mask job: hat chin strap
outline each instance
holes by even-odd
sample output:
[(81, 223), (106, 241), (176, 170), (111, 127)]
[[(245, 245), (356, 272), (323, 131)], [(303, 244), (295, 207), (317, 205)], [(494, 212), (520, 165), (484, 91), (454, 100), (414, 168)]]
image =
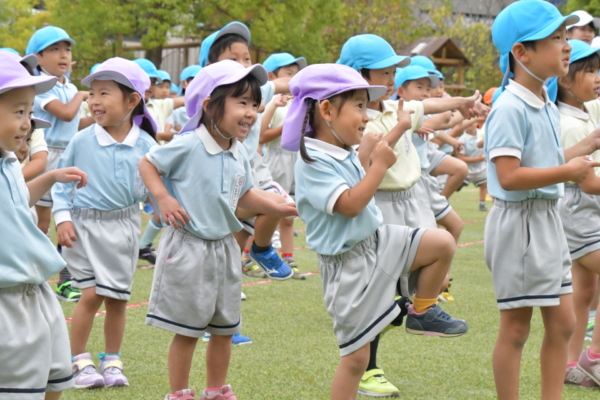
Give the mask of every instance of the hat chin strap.
[(213, 122), (213, 126), (215, 130), (218, 134), (219, 136), (225, 140), (229, 140), (233, 138), (233, 136), (229, 137), (227, 137), (221, 133), (221, 132), (218, 128), (216, 124), (216, 123)]
[(576, 97), (570, 90), (567, 90), (567, 93), (574, 99), (578, 102), (582, 104), (586, 103), (585, 102)]
[(513, 55), (513, 57), (516, 62), (531, 76), (537, 80), (543, 83), (545, 83), (545, 81), (537, 76), (533, 73), (520, 61), (514, 56), (514, 52)]
[(120, 126), (122, 124), (129, 118), (133, 111), (133, 110), (134, 109), (130, 110), (128, 114), (118, 123), (113, 125), (109, 125), (109, 127), (113, 127)]
[(336, 133), (332, 128), (329, 122), (325, 120), (325, 122), (329, 128), (336, 139), (341, 143), (343, 147), (347, 147), (347, 146), (342, 140)]

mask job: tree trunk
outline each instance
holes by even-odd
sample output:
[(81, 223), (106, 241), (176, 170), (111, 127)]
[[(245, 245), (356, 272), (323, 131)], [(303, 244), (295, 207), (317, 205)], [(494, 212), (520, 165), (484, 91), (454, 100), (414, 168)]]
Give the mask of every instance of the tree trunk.
[(160, 69), (162, 60), (162, 46), (158, 46), (158, 47), (151, 49), (147, 49), (146, 52), (146, 58), (153, 62), (158, 69)]

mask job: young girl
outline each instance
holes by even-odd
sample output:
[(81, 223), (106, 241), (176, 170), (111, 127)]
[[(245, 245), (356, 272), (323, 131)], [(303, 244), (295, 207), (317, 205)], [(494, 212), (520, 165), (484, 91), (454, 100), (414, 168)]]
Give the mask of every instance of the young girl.
[(596, 31), (600, 28), (600, 19), (592, 17), (589, 13), (583, 10), (579, 10), (572, 13), (580, 18), (578, 22), (567, 26), (567, 36), (569, 40), (579, 40), (591, 45), (596, 35)]
[[(155, 125), (146, 108), (142, 97), (148, 86), (148, 80), (143, 70), (133, 62), (120, 58), (113, 58), (106, 61), (91, 75), (82, 80), (82, 84), (90, 88), (89, 106), (96, 123), (88, 128), (78, 132), (69, 144), (59, 162), (59, 167), (78, 166), (87, 171), (90, 177), (90, 185), (71, 197), (72, 188), (68, 185), (55, 185), (52, 191), (55, 200), (53, 209), (59, 243), (64, 246), (63, 255), (74, 278), (74, 286), (82, 290), (82, 296), (73, 313), (71, 343), (75, 388), (88, 388), (126, 386), (129, 382), (124, 375), (120, 352), (124, 334), (126, 304), (130, 297), (136, 264), (140, 226), (139, 203), (149, 196), (137, 169), (137, 163), (155, 143)], [(98, 355), (101, 362), (99, 374), (86, 348), (95, 314), (104, 302), (106, 308), (104, 352)]]
[[(565, 196), (559, 200), (558, 206), (572, 261), (573, 302), (576, 320), (574, 331), (569, 344), (565, 382), (586, 386), (597, 386), (600, 382), (600, 372), (593, 365), (600, 364), (600, 331), (595, 329), (591, 346), (581, 353), (588, 321), (588, 312), (597, 288), (600, 271), (600, 203), (597, 196), (600, 192), (600, 169), (596, 168), (594, 174), (590, 173), (586, 179), (579, 184), (570, 182), (565, 185)], [(564, 77), (558, 78), (558, 92), (557, 103), (561, 121), (561, 136), (563, 147), (567, 149), (585, 139), (595, 130), (600, 119), (600, 103), (598, 99), (598, 90), (600, 86), (600, 49), (594, 49), (583, 41), (569, 40), (572, 49), (569, 73)], [(600, 151), (596, 151), (590, 155), (596, 161), (600, 161)]]
[[(394, 298), (397, 292), (405, 296), (414, 296), (414, 305), (408, 307), (407, 332), (453, 337), (463, 335), (468, 329), (466, 322), (452, 318), (435, 303), (456, 249), (453, 238), (446, 231), (414, 229), (398, 225), (382, 225), (382, 215), (373, 198), (388, 168), (396, 162), (397, 157), (380, 134), (363, 133), (369, 119), (365, 110), (369, 99), (378, 99), (387, 92), (385, 87), (371, 86), (355, 71), (347, 66), (332, 64), (319, 64), (306, 67), (290, 83), (293, 102), (284, 124), (282, 146), (291, 151), (300, 149), (301, 158), (296, 165), (296, 193), (300, 215), (307, 225), (307, 243), (319, 256), (319, 266), (323, 281), (323, 293), (326, 307), (333, 320), (341, 357), (332, 385), (331, 399), (356, 399), (360, 380), (369, 362), (370, 342), (390, 325), (400, 326), (404, 316)], [(359, 145), (359, 154), (351, 146)]]
[(207, 375), (207, 389), (203, 391), (201, 399), (235, 400), (231, 387), (226, 384), (233, 334), (241, 330), (240, 306), (241, 278), (240, 248), (230, 233), (243, 228), (236, 216), (237, 207), (283, 217), (297, 215), (294, 204), (278, 204), (258, 194), (253, 185), (251, 169), (245, 149), (237, 142), (244, 139), (257, 118), (257, 109), (261, 102), (260, 86), (267, 82), (267, 73), (260, 64), (247, 68), (234, 61), (226, 60), (204, 67), (186, 90), (186, 108), (192, 117), (175, 139), (164, 146), (154, 148), (140, 162), (141, 176), (157, 202), (164, 220), (169, 226), (161, 240), (146, 323), (175, 333), (169, 352), (169, 375), (172, 393), (166, 396), (166, 400), (193, 400), (195, 391), (189, 388), (189, 377), (193, 355), (198, 339), (207, 331), (211, 333), (206, 355)]

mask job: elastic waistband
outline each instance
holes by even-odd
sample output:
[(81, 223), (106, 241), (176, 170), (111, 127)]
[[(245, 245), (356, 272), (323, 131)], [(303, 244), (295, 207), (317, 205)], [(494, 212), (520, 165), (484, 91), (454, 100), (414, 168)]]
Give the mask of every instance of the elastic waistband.
[(65, 151), (66, 147), (61, 146), (47, 145), (48, 150), (52, 150), (57, 152), (61, 152), (61, 153)]
[(205, 243), (207, 245), (211, 245), (215, 246), (223, 244), (231, 240), (233, 240), (233, 236), (230, 234), (222, 238), (213, 240), (207, 239), (202, 238), (188, 231), (183, 228), (176, 229), (171, 226), (169, 226), (165, 232), (165, 234), (171, 234), (175, 237), (179, 237), (184, 241), (189, 241), (201, 243)]
[(555, 209), (557, 205), (558, 199), (533, 199), (525, 200), (521, 201), (511, 202), (495, 199), (494, 203), (494, 207), (509, 209), (531, 210), (538, 211), (542, 211)]
[(0, 294), (5, 293), (29, 293), (39, 289), (40, 285), (36, 284), (24, 283), (20, 284), (16, 284), (18, 285), (2, 288), (0, 288)]
[(392, 191), (382, 190), (378, 190), (375, 194), (375, 199), (379, 201), (390, 202), (399, 202), (409, 200), (415, 197), (413, 193), (414, 191), (414, 186), (409, 189), (405, 190)]
[(137, 203), (124, 209), (105, 211), (100, 210), (85, 208), (75, 208), (72, 212), (72, 216), (80, 219), (97, 220), (118, 220), (122, 219), (129, 218), (135, 215), (139, 215), (139, 206)]
[(370, 249), (374, 247), (376, 243), (377, 239), (377, 232), (354, 245), (352, 248), (345, 252), (335, 255), (318, 255), (320, 261), (327, 264), (334, 263), (338, 263), (357, 258), (364, 254)]
[(574, 190), (581, 190), (580, 186), (576, 184), (566, 184), (564, 185), (565, 189)]

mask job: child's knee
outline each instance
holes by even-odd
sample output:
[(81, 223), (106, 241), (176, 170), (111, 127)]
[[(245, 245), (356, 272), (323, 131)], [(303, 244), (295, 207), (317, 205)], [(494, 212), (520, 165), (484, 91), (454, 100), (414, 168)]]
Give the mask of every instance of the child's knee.
[(352, 375), (361, 375), (365, 372), (369, 362), (370, 352), (369, 348), (370, 344), (364, 345), (364, 347), (349, 355), (342, 357), (343, 362), (346, 367)]
[(530, 324), (512, 324), (510, 329), (504, 330), (501, 334), (505, 340), (509, 342), (515, 347), (524, 347), (530, 333)]
[(453, 258), (456, 251), (456, 242), (452, 234), (447, 231), (439, 230), (435, 233), (437, 234), (436, 241), (436, 247), (435, 251), (439, 259), (448, 258)]
[(456, 174), (457, 176), (461, 176), (464, 180), (468, 174), (468, 165), (464, 162), (460, 160), (457, 159), (456, 168), (455, 167)]

